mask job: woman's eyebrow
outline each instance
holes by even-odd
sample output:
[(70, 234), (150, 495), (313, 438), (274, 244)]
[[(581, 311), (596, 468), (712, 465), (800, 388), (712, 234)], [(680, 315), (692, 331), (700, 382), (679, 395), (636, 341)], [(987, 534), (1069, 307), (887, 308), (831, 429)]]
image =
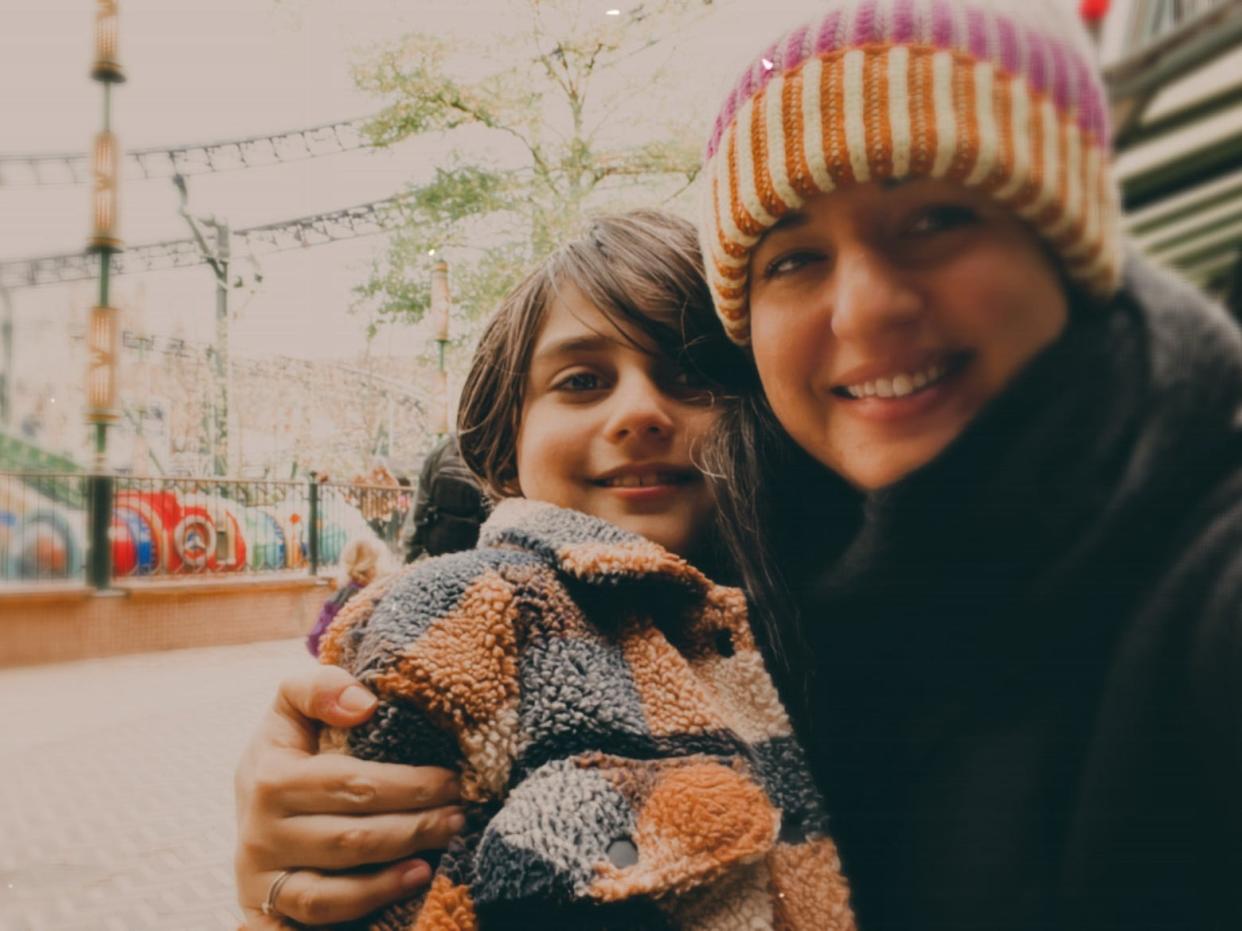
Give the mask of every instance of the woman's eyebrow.
[(809, 218), (803, 211), (795, 210), (787, 213), (777, 220), (767, 231), (769, 233), (791, 229), (795, 229), (806, 224)]

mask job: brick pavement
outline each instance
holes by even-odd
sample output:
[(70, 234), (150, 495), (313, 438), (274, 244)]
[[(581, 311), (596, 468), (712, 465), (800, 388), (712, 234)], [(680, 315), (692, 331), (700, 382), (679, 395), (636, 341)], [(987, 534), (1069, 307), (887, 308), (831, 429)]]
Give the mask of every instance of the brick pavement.
[(129, 656), (0, 672), (0, 931), (233, 931), (239, 923), (230, 868), (234, 837), (231, 788), (233, 765), (259, 716), (270, 702), (277, 680), (311, 662), (300, 639)]

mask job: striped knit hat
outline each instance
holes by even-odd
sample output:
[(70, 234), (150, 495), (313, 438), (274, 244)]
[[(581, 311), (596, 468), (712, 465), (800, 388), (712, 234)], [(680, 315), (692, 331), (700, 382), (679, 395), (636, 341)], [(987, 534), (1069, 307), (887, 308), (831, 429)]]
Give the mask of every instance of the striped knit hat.
[(1045, 0), (832, 0), (827, 14), (775, 41), (742, 75), (719, 113), (706, 152), (702, 242), (710, 286), (722, 321), (734, 342), (749, 342), (748, 269), (750, 251), (777, 219), (821, 193), (868, 180), (911, 177), (942, 178), (986, 193), (1027, 221), (1061, 257), (1068, 275), (1096, 296), (1109, 297), (1118, 287), (1121, 260), (1119, 198), (1110, 167), (1110, 134), (1105, 94), (1087, 34), (1067, 4)]

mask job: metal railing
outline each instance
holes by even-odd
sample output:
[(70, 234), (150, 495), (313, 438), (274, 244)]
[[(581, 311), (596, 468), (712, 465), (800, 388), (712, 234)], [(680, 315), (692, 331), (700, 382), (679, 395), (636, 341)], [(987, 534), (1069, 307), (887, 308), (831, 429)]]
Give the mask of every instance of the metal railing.
[(1242, 28), (1242, 0), (1134, 0), (1128, 10), (1119, 58), (1104, 71), (1111, 100), (1115, 103), (1151, 93), (1209, 61), (1223, 50), (1235, 46)]
[(87, 519), (91, 486), (86, 475), (79, 473), (43, 472), (35, 473), (0, 472), (0, 581), (36, 581), (84, 578), (87, 555)]
[(1220, 8), (1229, 6), (1235, 0), (1133, 0), (1128, 6), (1129, 19), (1126, 24), (1125, 49), (1130, 54), (1138, 54), (1154, 46), (1170, 35)]
[(174, 478), (0, 471), (0, 584), (58, 579), (87, 580), (101, 589), (126, 580), (320, 571), (338, 565), (344, 546), (350, 539), (366, 538), (397, 556), (403, 526), (412, 504), (412, 488), (399, 486), (309, 481), (252, 481), (202, 477)]

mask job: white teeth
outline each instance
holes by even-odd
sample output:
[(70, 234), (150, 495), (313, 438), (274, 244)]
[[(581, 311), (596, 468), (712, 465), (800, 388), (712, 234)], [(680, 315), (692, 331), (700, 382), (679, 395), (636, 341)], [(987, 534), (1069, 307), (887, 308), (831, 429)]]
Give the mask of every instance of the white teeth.
[(891, 377), (882, 377), (858, 384), (845, 386), (845, 390), (852, 398), (902, 398), (933, 385), (943, 378), (947, 372), (946, 366), (938, 362), (918, 371), (898, 374)]
[(629, 474), (605, 479), (600, 483), (607, 487), (646, 487), (658, 485), (677, 484), (681, 479), (676, 473), (651, 473), (649, 474)]

